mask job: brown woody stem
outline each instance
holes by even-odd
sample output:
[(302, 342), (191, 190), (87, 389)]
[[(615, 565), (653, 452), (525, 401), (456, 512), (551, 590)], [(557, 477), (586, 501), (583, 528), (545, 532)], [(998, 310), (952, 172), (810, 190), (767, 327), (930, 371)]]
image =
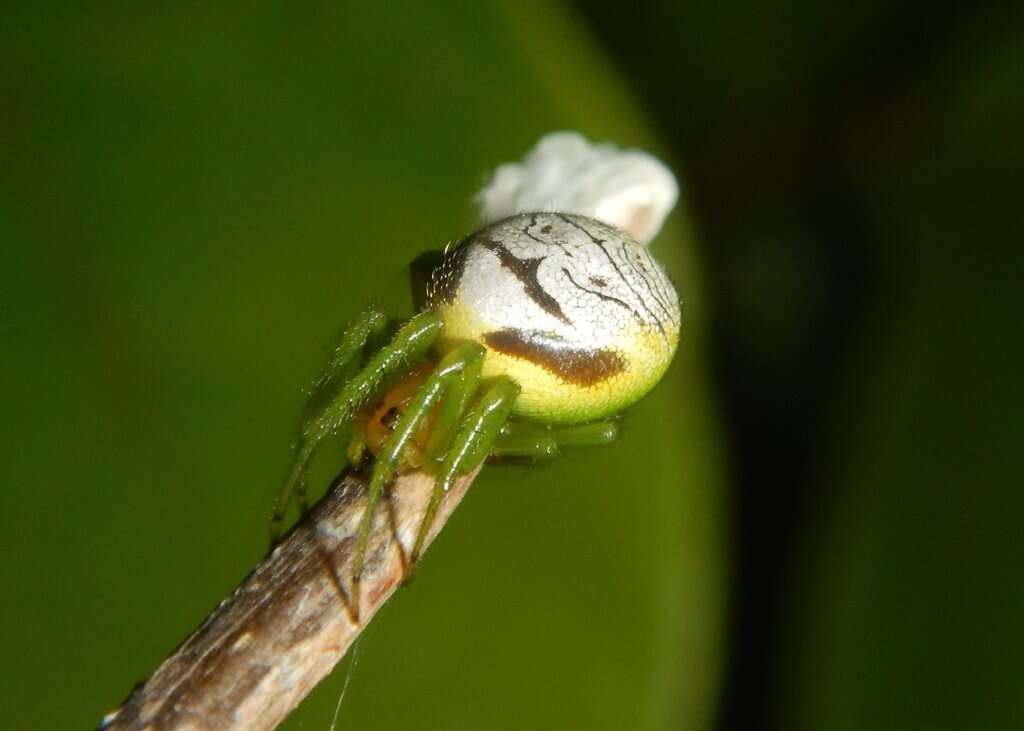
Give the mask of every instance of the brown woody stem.
[[(419, 471), (398, 477), (391, 490), (386, 509), (377, 511), (369, 540), (361, 583), (361, 605), (358, 610), (350, 605), (353, 551), (366, 497), (366, 480), (360, 475), (345, 475), (311, 512), (167, 660), (119, 708), (106, 716), (104, 731), (212, 731), (273, 730), (334, 667), (373, 616), (402, 582), (405, 566), (432, 491), (433, 478)], [(427, 542), (438, 534), (476, 476), (477, 471), (458, 479), (440, 506)]]

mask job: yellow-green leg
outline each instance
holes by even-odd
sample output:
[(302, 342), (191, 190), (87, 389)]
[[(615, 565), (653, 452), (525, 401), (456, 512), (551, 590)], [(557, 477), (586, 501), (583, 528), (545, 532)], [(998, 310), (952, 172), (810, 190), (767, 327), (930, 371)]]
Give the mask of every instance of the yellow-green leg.
[(603, 446), (617, 440), (619, 433), (618, 421), (612, 420), (605, 420), (587, 424), (570, 426), (548, 426), (526, 422), (510, 421), (503, 427), (491, 450), (490, 457), (498, 461), (509, 460), (518, 460), (530, 462), (544, 461), (559, 456), (563, 447)]
[(281, 535), (287, 510), (294, 495), (303, 495), (306, 470), (317, 447), (324, 438), (348, 426), (355, 412), (369, 401), (385, 380), (423, 357), (436, 339), (443, 326), (440, 318), (433, 310), (420, 313), (405, 323), (390, 342), (371, 356), (366, 365), (360, 368), (365, 347), (370, 338), (381, 333), (387, 324), (387, 318), (372, 307), (356, 318), (345, 331), (326, 368), (316, 383), (306, 408), (291, 470), (276, 499), (271, 521), (271, 542), (275, 543)]
[(360, 605), (360, 583), (370, 531), (381, 495), (401, 465), (406, 451), (427, 416), (443, 397), (450, 401), (463, 402), (461, 390), (475, 391), (485, 350), (479, 344), (467, 343), (455, 348), (443, 358), (433, 372), (419, 388), (377, 455), (370, 479), (366, 506), (360, 524), (354, 551), (352, 585), (352, 605), (357, 617)]
[(458, 476), (469, 473), (486, 458), (509, 416), (520, 390), (519, 386), (508, 377), (499, 377), (490, 383), (462, 421), (442, 461), (428, 506), (420, 526), (409, 563), (410, 573), (417, 562), (441, 501), (450, 489)]

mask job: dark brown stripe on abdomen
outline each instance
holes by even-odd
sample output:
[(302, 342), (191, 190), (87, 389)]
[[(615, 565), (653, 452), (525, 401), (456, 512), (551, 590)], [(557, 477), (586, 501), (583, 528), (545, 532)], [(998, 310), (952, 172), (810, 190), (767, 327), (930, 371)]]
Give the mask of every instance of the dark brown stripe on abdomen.
[(581, 386), (592, 386), (611, 378), (625, 370), (626, 366), (625, 360), (618, 352), (608, 349), (588, 349), (571, 346), (559, 338), (544, 334), (513, 329), (505, 329), (484, 334), (483, 339), (485, 344), (497, 352), (532, 362), (567, 382)]

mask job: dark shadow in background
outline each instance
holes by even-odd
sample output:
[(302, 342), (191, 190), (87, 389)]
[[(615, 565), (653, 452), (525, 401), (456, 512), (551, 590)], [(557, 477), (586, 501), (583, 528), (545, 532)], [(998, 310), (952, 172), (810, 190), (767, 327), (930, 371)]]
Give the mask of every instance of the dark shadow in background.
[(770, 727), (779, 659), (789, 651), (781, 637), (794, 581), (795, 552), (809, 527), (829, 506), (831, 427), (823, 421), (839, 395), (842, 368), (859, 342), (866, 313), (892, 298), (894, 242), (869, 199), (873, 173), (891, 178), (934, 152), (927, 109), (917, 101), (922, 88), (944, 84), (936, 69), (948, 71), (962, 37), (986, 11), (981, 6), (939, 11), (934, 4), (877, 5), (793, 2), (752, 11), (734, 2), (660, 10), (629, 3), (579, 3), (579, 8), (647, 108), (682, 170), (708, 274), (715, 376), (727, 423), (736, 488), (732, 519), (735, 558), (727, 668), (716, 728), (726, 731)]

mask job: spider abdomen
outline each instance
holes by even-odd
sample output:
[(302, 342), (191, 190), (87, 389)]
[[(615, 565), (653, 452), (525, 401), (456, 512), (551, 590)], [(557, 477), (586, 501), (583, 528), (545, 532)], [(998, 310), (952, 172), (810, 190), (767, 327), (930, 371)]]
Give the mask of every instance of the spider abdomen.
[(556, 213), (528, 213), (514, 216), (484, 227), (447, 252), (440, 266), (434, 271), (428, 291), (428, 304), (437, 310), (445, 323), (439, 346), (444, 350), (469, 339), (487, 347), (483, 376), (508, 375), (522, 387), (513, 413), (545, 423), (582, 423), (614, 414), (635, 402), (655, 385), (670, 364), (678, 343), (681, 315), (678, 295), (662, 269), (643, 246), (615, 228), (584, 216)]

